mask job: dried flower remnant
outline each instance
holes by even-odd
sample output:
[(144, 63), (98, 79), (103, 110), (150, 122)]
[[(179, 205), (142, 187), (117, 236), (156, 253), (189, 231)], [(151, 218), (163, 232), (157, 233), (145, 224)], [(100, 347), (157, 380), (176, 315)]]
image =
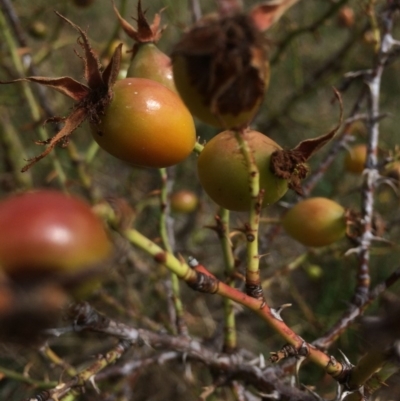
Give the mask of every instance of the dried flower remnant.
[(270, 74), (266, 42), (262, 33), (278, 20), (288, 8), (295, 4), (298, 0), (274, 0), (257, 4), (248, 13), (242, 12), (242, 2), (235, 0), (217, 0), (218, 13), (206, 16), (191, 27), (174, 49), (172, 55), (175, 84), (183, 100), (194, 115), (208, 124), (227, 129), (238, 129), (246, 127), (251, 122), (258, 110), (269, 83)]
[(46, 149), (39, 155), (29, 160), (29, 162), (22, 170), (23, 172), (28, 170), (34, 164), (49, 154), (56, 145), (60, 143), (63, 147), (67, 146), (69, 137), (86, 119), (92, 124), (99, 124), (103, 115), (113, 96), (112, 88), (116, 81), (120, 67), (121, 53), (121, 46), (117, 47), (107, 67), (103, 70), (97, 57), (91, 47), (86, 33), (79, 27), (57, 12), (54, 12), (61, 18), (78, 31), (80, 35), (78, 39), (78, 43), (84, 51), (84, 55), (77, 55), (82, 59), (84, 66), (84, 75), (87, 85), (81, 83), (70, 77), (66, 76), (58, 78), (51, 78), (36, 76), (18, 79), (11, 81), (0, 81), (1, 84), (7, 84), (24, 81), (28, 81), (38, 83), (52, 88), (71, 98), (76, 102), (72, 109), (71, 113), (66, 117), (52, 117), (45, 122), (63, 122), (63, 127), (56, 135), (45, 141), (39, 141), (36, 143), (46, 145)]
[(174, 78), (179, 93), (191, 112), (206, 123), (228, 129), (239, 128), (247, 125), (253, 118), (259, 107), (266, 89), (269, 71), (267, 59), (267, 52), (264, 37), (257, 29), (248, 15), (240, 13), (221, 17), (217, 15), (206, 16), (192, 27), (175, 47), (172, 54)]

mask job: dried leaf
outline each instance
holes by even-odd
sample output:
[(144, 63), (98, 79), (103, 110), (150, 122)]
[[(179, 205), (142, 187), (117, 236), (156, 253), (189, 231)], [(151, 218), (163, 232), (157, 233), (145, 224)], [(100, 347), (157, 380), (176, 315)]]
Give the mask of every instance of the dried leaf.
[(261, 31), (265, 31), (272, 25), (279, 20), (284, 13), (292, 6), (300, 0), (270, 0), (256, 6), (251, 10), (249, 14), (257, 28)]

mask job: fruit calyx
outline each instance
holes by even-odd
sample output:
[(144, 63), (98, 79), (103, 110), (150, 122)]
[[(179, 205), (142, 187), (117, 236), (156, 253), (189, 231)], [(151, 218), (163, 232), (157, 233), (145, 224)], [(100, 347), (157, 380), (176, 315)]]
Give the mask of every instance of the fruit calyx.
[(120, 67), (121, 55), (121, 44), (116, 48), (112, 57), (108, 65), (103, 69), (89, 42), (87, 34), (78, 26), (63, 16), (59, 13), (55, 11), (56, 14), (74, 28), (80, 35), (77, 42), (84, 51), (84, 55), (80, 55), (75, 51), (78, 57), (82, 59), (84, 66), (84, 75), (87, 85), (83, 84), (68, 76), (53, 78), (34, 76), (8, 81), (0, 81), (1, 84), (7, 84), (24, 81), (35, 82), (52, 88), (71, 98), (76, 102), (72, 109), (71, 113), (66, 117), (51, 117), (44, 122), (63, 122), (63, 126), (59, 132), (54, 136), (45, 141), (36, 141), (37, 144), (47, 145), (46, 149), (39, 155), (29, 160), (29, 163), (23, 167), (22, 172), (25, 172), (37, 162), (49, 154), (56, 145), (61, 143), (63, 147), (68, 145), (69, 137), (87, 118), (90, 123), (97, 124), (101, 121), (101, 117), (112, 100), (113, 94), (112, 88), (116, 81)]
[(126, 20), (122, 17), (113, 0), (113, 7), (117, 17), (122, 27), (126, 34), (137, 42), (133, 47), (132, 52), (135, 53), (135, 49), (137, 48), (138, 44), (149, 43), (156, 43), (160, 39), (165, 28), (165, 26), (161, 27), (160, 25), (161, 21), (161, 14), (162, 10), (158, 13), (156, 13), (151, 24), (147, 20), (145, 16), (146, 12), (147, 11), (143, 11), (141, 4), (141, 0), (139, 0), (137, 7), (137, 18), (133, 18), (137, 23), (137, 27), (136, 29)]

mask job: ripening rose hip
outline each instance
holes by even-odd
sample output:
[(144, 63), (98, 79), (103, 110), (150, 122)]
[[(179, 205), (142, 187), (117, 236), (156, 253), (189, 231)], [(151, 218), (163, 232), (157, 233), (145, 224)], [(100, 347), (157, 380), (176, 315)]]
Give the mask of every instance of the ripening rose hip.
[(16, 280), (21, 280), (25, 281), (43, 276), (78, 272), (104, 260), (110, 256), (112, 247), (101, 221), (93, 214), (89, 205), (79, 199), (68, 196), (56, 191), (41, 190), (17, 195), (11, 196), (0, 202), (0, 264), (5, 274)]
[(165, 86), (169, 89), (177, 93), (173, 77), (171, 59), (164, 53), (153, 43), (146, 43), (139, 46), (135, 55), (131, 62), (127, 72), (127, 77), (145, 78), (153, 80), (158, 82)]
[(113, 88), (114, 94), (111, 102), (105, 111), (100, 124), (96, 125), (91, 124), (92, 135), (96, 142), (106, 151), (119, 159), (137, 166), (162, 168), (176, 164), (187, 158), (194, 148), (196, 137), (196, 133), (193, 118), (177, 94), (158, 82), (142, 78), (127, 78), (116, 82)]
[(199, 200), (197, 196), (194, 192), (187, 190), (179, 190), (179, 191), (172, 193), (170, 199), (171, 211), (179, 213), (190, 213), (196, 210), (198, 206)]
[(291, 208), (284, 216), (282, 220), (282, 224), (288, 235), (304, 245), (312, 247), (319, 247), (331, 244), (339, 240), (345, 236), (346, 232), (346, 222), (345, 209), (337, 203), (329, 199), (320, 197), (311, 198), (301, 201)]
[(345, 170), (354, 174), (361, 174), (364, 170), (365, 165), (367, 156), (367, 146), (364, 144), (359, 144), (352, 147), (346, 154), (344, 161)]
[[(219, 205), (229, 210), (238, 211), (244, 211), (249, 210), (251, 202), (248, 172), (243, 155), (234, 133), (230, 131), (224, 131), (213, 138), (206, 144), (198, 159), (198, 173), (200, 181), (204, 189), (211, 199)], [(260, 174), (260, 188), (265, 190), (262, 207), (274, 203), (282, 197), (288, 190), (288, 182), (275, 176), (270, 169), (270, 162), (271, 154), (281, 148), (276, 142), (257, 131), (250, 130), (245, 133), (244, 137), (248, 143), (253, 155)]]

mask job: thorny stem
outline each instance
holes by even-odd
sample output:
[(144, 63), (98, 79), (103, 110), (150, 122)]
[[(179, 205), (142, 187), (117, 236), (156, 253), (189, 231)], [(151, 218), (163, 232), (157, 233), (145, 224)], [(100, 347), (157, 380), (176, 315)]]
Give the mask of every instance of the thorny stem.
[[(1, 32), (10, 52), (14, 66), (18, 73), (21, 77), (25, 76), (25, 70), (22, 61), (18, 54), (18, 47), (10, 31), (2, 10), (0, 8), (0, 32)], [(37, 122), (41, 120), (40, 110), (36, 102), (31, 89), (25, 81), (21, 83), (24, 96), (28, 104), (31, 115), (34, 121)], [(66, 186), (66, 176), (60, 163), (55, 154), (50, 154), (50, 158), (57, 175), (60, 184), (64, 191), (67, 191)], [(48, 139), (48, 135), (44, 127), (40, 126), (37, 129), (40, 139), (44, 141)]]
[(292, 345), (297, 349), (306, 347), (306, 352), (310, 360), (326, 370), (327, 373), (337, 378), (346, 373), (343, 370), (342, 364), (337, 361), (316, 348), (312, 345), (307, 343), (287, 326), (282, 319), (279, 312), (269, 307), (264, 300), (257, 299), (245, 294), (239, 290), (228, 285), (218, 280), (201, 265), (196, 260), (192, 259), (190, 263), (191, 267), (185, 263), (179, 260), (169, 253), (165, 251), (149, 239), (133, 229), (128, 229), (121, 234), (130, 241), (133, 245), (138, 247), (154, 257), (157, 262), (162, 264), (175, 273), (182, 279), (188, 283), (190, 287), (206, 293), (211, 293), (220, 295), (247, 307), (255, 312), (283, 337), (285, 341)]
[[(235, 269), (235, 261), (232, 249), (232, 247), (229, 235), (229, 225), (230, 213), (227, 209), (221, 208), (219, 214), (216, 218), (217, 225), (216, 230), (220, 240), (222, 248), (225, 268), (225, 274), (227, 278), (227, 284), (233, 287), (234, 285), (234, 280), (233, 276)], [(229, 352), (235, 350), (237, 346), (236, 324), (234, 306), (232, 299), (224, 298), (224, 321), (225, 325), (224, 328), (225, 332), (224, 339), (224, 344), (223, 348), (225, 352)]]
[(248, 173), (250, 196), (251, 198), (249, 214), (249, 223), (245, 224), (244, 232), (247, 240), (247, 255), (246, 278), (246, 290), (248, 294), (263, 301), (264, 297), (261, 286), (259, 264), (259, 252), (258, 248), (259, 234), (259, 227), (262, 201), (263, 197), (263, 192), (260, 188), (259, 180), (260, 174), (257, 166), (255, 162), (253, 152), (246, 139), (244, 130), (240, 132), (235, 132), (235, 136), (237, 140), (246, 164)]
[[(165, 249), (168, 253), (173, 254), (174, 247), (174, 242), (173, 221), (170, 215), (170, 207), (169, 196), (172, 190), (173, 180), (168, 177), (167, 169), (161, 168), (159, 170), (162, 182), (160, 194), (160, 215), (159, 226), (162, 242)], [(187, 335), (188, 331), (184, 319), (184, 309), (180, 294), (179, 279), (175, 273), (171, 273), (171, 292), (170, 296), (173, 306), (173, 316), (171, 316), (174, 326), (180, 335)]]
[(175, 274), (180, 278), (186, 281), (192, 281), (196, 279), (196, 273), (190, 268), (188, 264), (182, 261), (178, 260), (175, 256), (161, 248), (149, 239), (137, 231), (133, 229), (128, 229), (121, 234), (129, 241), (134, 245), (138, 247), (146, 252), (150, 255), (154, 257), (155, 261), (162, 264)]
[(116, 321), (100, 314), (87, 303), (77, 304), (77, 315), (74, 326), (64, 329), (56, 329), (52, 330), (55, 336), (72, 331), (92, 331), (114, 336), (131, 344), (139, 346), (147, 345), (163, 352), (155, 357), (147, 357), (141, 360), (129, 360), (122, 366), (112, 366), (98, 375), (99, 379), (115, 376), (126, 375), (136, 370), (154, 363), (165, 363), (172, 359), (177, 359), (180, 354), (184, 354), (186, 358), (203, 362), (208, 367), (213, 370), (215, 375), (218, 371), (223, 375), (227, 375), (233, 380), (237, 379), (253, 385), (260, 391), (267, 392), (278, 391), (284, 400), (300, 399), (304, 401), (311, 401), (315, 398), (295, 388), (286, 385), (278, 378), (274, 369), (260, 367), (254, 364), (253, 355), (249, 358), (239, 353), (231, 354), (217, 353), (198, 340), (184, 336), (175, 336), (163, 333), (142, 329), (138, 329)]
[[(378, 178), (377, 163), (377, 155), (379, 132), (379, 102), (380, 82), (383, 71), (391, 49), (396, 44), (391, 35), (392, 21), (390, 12), (385, 18), (386, 28), (382, 39), (381, 48), (376, 67), (369, 76), (367, 82), (370, 97), (369, 108), (369, 119), (368, 146), (366, 166), (362, 191), (362, 215), (363, 233), (359, 241), (359, 247), (355, 249), (359, 254), (360, 265), (357, 273), (358, 279), (358, 284), (355, 291), (353, 302), (336, 323), (325, 335), (313, 342), (313, 344), (323, 349), (327, 349), (368, 306), (376, 297), (377, 289), (386, 288), (399, 278), (396, 272), (387, 279), (385, 285), (377, 286), (373, 292), (369, 294), (369, 264), (370, 248), (373, 237), (371, 224), (373, 215), (374, 195), (376, 180)], [(362, 92), (353, 109), (351, 115), (355, 115), (359, 108), (361, 101), (364, 96), (364, 92)], [(309, 188), (306, 184), (306, 190), (311, 191), (315, 180), (311, 178)]]
[[(116, 346), (104, 355), (98, 357), (98, 359), (92, 365), (85, 369), (69, 381), (59, 384), (45, 394), (47, 400), (60, 400), (75, 388), (84, 386), (89, 381), (96, 389), (95, 380), (96, 374), (119, 359), (131, 346), (131, 341), (121, 340)], [(25, 401), (39, 401), (43, 399), (42, 395), (28, 399)]]
[(348, 310), (334, 326), (323, 336), (313, 342), (313, 344), (319, 348), (323, 349), (327, 349), (347, 328), (355, 319), (361, 315), (366, 308), (384, 292), (395, 283), (400, 279), (400, 268), (396, 269), (385, 281), (378, 285), (368, 294), (368, 298), (363, 301), (365, 302), (358, 307), (354, 306)]
[(379, 174), (377, 168), (377, 160), (379, 133), (379, 106), (381, 79), (384, 70), (385, 64), (388, 59), (394, 41), (391, 33), (393, 24), (392, 15), (393, 11), (388, 11), (383, 17), (384, 29), (384, 33), (382, 38), (378, 60), (372, 74), (366, 77), (366, 83), (369, 89), (370, 94), (369, 105), (369, 118), (367, 156), (364, 174), (364, 180), (362, 188), (362, 195), (361, 208), (362, 216), (361, 220), (362, 234), (359, 240), (359, 245), (356, 250), (359, 256), (359, 267), (357, 277), (357, 286), (353, 303), (357, 306), (363, 303), (368, 294), (370, 284), (369, 265), (371, 243), (374, 238), (372, 231), (372, 223), (374, 208), (374, 195)]
[(400, 355), (399, 353), (400, 349), (400, 342), (398, 340), (388, 348), (384, 349), (376, 348), (378, 349), (372, 349), (365, 355), (361, 358), (356, 367), (352, 371), (350, 378), (347, 384), (349, 388), (356, 388), (363, 385), (364, 383), (368, 383), (369, 379), (376, 373), (380, 371), (384, 365), (390, 365), (391, 368), (399, 369), (397, 361)]

